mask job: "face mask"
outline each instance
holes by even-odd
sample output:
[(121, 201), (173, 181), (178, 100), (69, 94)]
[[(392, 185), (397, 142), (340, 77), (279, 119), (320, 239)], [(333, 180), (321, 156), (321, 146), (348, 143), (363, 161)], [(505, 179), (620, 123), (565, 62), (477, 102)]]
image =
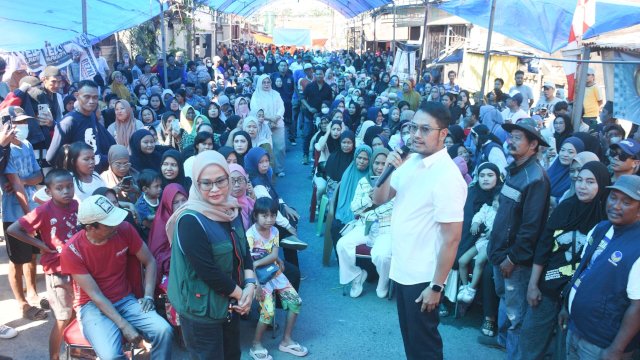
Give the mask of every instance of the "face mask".
[(25, 141), (29, 135), (29, 131), (28, 124), (15, 124), (14, 127), (16, 131), (16, 137), (21, 141)]
[(389, 113), (389, 109), (387, 108), (382, 108), (381, 111), (383, 114), (383, 115), (387, 115)]
[(140, 105), (144, 106), (148, 105), (149, 101), (150, 100), (148, 100), (143, 99), (139, 101)]
[(206, 63), (207, 68), (208, 67), (212, 67), (212, 63)]
[(325, 108), (327, 107), (321, 109), (322, 114), (328, 114), (330, 110), (328, 109), (330, 108)]
[(406, 144), (407, 144), (410, 138), (410, 135), (408, 134), (406, 135), (402, 135), (402, 141)]
[(610, 144), (616, 144), (621, 143), (619, 142), (623, 139), (620, 137), (611, 137), (610, 140)]

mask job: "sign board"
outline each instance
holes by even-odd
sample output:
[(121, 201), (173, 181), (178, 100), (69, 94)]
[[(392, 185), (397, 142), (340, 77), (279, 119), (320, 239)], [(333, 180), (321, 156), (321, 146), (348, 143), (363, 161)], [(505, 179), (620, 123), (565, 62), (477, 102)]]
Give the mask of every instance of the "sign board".
[(309, 47), (312, 45), (311, 34), (309, 29), (297, 29), (277, 28), (273, 28), (273, 42), (278, 46), (282, 45), (291, 46), (302, 46)]

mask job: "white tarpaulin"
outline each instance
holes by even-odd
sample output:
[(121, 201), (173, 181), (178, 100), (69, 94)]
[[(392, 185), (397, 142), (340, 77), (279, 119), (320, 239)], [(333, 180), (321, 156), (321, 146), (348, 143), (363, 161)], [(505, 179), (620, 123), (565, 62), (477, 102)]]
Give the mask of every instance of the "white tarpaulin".
[(416, 79), (416, 70), (415, 66), (416, 60), (416, 53), (417, 47), (398, 43), (398, 46), (394, 60), (391, 75), (397, 75), (401, 81), (409, 79)]
[(312, 45), (311, 34), (309, 29), (297, 29), (277, 28), (273, 28), (273, 42), (278, 46), (282, 45), (291, 46), (293, 45), (298, 46), (304, 46), (309, 47)]

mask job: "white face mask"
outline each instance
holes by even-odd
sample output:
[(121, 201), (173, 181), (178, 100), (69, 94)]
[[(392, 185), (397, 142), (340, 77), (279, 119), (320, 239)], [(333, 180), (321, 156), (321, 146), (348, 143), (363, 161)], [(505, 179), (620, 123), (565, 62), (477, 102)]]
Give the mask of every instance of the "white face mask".
[(325, 107), (321, 109), (322, 114), (328, 114), (330, 111), (330, 109)]
[(410, 138), (410, 135), (403, 135), (402, 137), (402, 141), (406, 144), (407, 144)]
[(387, 115), (389, 113), (389, 109), (387, 108), (382, 108), (381, 111), (383, 114), (383, 115)]
[(150, 100), (143, 99), (139, 101), (140, 105), (144, 106), (148, 105), (149, 101)]
[(620, 137), (611, 137), (610, 140), (610, 144), (616, 144), (620, 143), (621, 140), (622, 142), (622, 138)]
[(16, 137), (21, 141), (25, 141), (29, 135), (29, 131), (28, 124), (15, 124), (14, 127), (16, 131)]

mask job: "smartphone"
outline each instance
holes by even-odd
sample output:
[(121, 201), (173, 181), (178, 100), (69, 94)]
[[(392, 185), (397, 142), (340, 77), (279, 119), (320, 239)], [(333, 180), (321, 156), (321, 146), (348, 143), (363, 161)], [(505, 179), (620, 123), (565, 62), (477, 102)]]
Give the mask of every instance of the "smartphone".
[(38, 114), (41, 114), (46, 112), (50, 112), (50, 109), (49, 104), (38, 104)]
[(376, 183), (380, 176), (371, 176), (370, 178), (371, 182), (375, 184)]
[(131, 176), (125, 176), (121, 182), (122, 185), (125, 186), (131, 186), (133, 183), (133, 177)]
[(5, 125), (7, 123), (11, 124), (10, 125), (10, 127), (13, 127), (12, 121), (12, 117), (9, 115), (7, 115), (2, 117), (2, 124)]
[(171, 127), (173, 132), (178, 133), (180, 132), (180, 125), (178, 120), (176, 119), (172, 121)]

